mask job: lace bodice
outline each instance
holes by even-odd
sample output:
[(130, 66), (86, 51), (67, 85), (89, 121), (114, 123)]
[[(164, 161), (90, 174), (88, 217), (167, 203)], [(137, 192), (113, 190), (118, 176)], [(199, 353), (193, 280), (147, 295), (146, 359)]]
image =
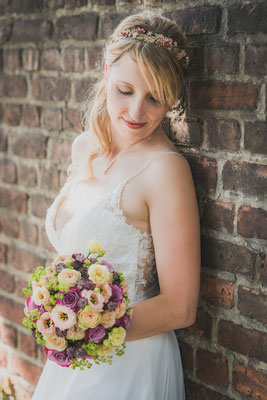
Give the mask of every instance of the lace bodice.
[[(102, 244), (106, 252), (103, 258), (111, 264), (117, 270), (122, 271), (129, 286), (129, 291), (130, 305), (159, 294), (159, 285), (156, 267), (152, 234), (147, 232), (141, 232), (141, 230), (126, 222), (126, 218), (120, 206), (123, 189), (128, 182), (135, 176), (147, 167), (150, 163), (140, 169), (134, 174), (120, 183), (112, 190), (102, 196), (96, 203), (69, 219), (61, 229), (55, 229), (55, 220), (60, 202), (67, 195), (68, 189), (68, 180), (64, 185), (51, 205), (47, 210), (45, 225), (47, 235), (51, 243), (59, 255), (70, 254), (77, 252), (88, 254), (88, 244), (90, 240), (97, 240)], [(161, 155), (156, 159), (167, 154), (179, 154), (175, 152), (169, 152)]]

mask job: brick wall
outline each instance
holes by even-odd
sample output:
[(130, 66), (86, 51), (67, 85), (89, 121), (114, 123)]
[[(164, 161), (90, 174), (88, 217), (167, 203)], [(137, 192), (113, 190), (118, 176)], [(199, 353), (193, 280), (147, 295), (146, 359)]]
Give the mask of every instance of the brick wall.
[(92, 71), (98, 58), (99, 48), (122, 17), (145, 7), (163, 10), (166, 16), (176, 21), (187, 34), (191, 61), (188, 86), (188, 129), (180, 136), (175, 122), (166, 121), (165, 126), (190, 162), (196, 186), (202, 225), (202, 272), (201, 293), (197, 322), (191, 327), (178, 332), (185, 372), (187, 396), (189, 400), (267, 399), (267, 298), (266, 294), (267, 278), (266, 246), (267, 232), (265, 195), (266, 191), (266, 161), (267, 145), (266, 124), (267, 7), (266, 2), (249, 1), (189, 0), (166, 1), (74, 0), (12, 0), (0, 2), (0, 202), (0, 377), (11, 377), (19, 399), (29, 400), (46, 358), (22, 324), (24, 296), (21, 291), (35, 266), (44, 264), (55, 255), (45, 233), (44, 222), (46, 210), (65, 180), (71, 142), (81, 128), (79, 108), (89, 83), (94, 77)]

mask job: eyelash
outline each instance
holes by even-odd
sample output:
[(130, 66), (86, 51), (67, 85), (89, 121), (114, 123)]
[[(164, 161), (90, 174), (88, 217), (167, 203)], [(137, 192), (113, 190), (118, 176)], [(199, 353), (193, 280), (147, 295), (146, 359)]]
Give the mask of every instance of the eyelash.
[[(121, 91), (118, 87), (118, 91), (122, 94), (125, 95), (129, 95), (133, 93), (131, 92), (125, 92)], [(153, 101), (151, 102), (158, 103), (159, 103), (157, 100), (152, 97), (149, 98)]]

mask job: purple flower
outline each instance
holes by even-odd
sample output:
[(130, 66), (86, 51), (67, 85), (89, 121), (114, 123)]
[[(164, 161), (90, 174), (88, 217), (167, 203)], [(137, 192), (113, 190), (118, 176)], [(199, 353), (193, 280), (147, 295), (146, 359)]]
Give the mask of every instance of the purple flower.
[(112, 290), (112, 294), (109, 300), (109, 302), (113, 302), (117, 304), (117, 306), (119, 306), (123, 300), (123, 292), (122, 288), (117, 285), (111, 284), (110, 286)]
[(107, 263), (106, 261), (102, 260), (101, 263), (102, 265), (106, 265), (109, 269), (109, 271), (113, 273), (114, 271), (115, 273), (115, 271), (111, 264)]
[(65, 350), (63, 351), (52, 350), (45, 347), (45, 349), (48, 359), (55, 362), (59, 365), (63, 367), (68, 367), (72, 364), (71, 363), (66, 351)]
[(77, 348), (79, 349), (76, 349), (74, 353), (75, 357), (75, 358), (79, 359), (87, 356), (87, 352), (82, 348)]
[(43, 305), (41, 305), (37, 307), (39, 308), (38, 309), (41, 315), (46, 312), (46, 311)]
[(119, 327), (121, 326), (127, 330), (128, 330), (131, 324), (131, 320), (129, 316), (129, 315), (126, 314), (120, 318), (116, 319), (115, 327)]
[(72, 258), (76, 261), (83, 263), (84, 263), (85, 259), (86, 259), (84, 255), (81, 253), (74, 253), (73, 255), (72, 253)]
[(91, 340), (95, 343), (99, 343), (102, 342), (106, 335), (106, 331), (103, 325), (101, 323), (94, 328), (89, 328), (86, 332), (85, 341)]
[(65, 291), (64, 296), (61, 300), (61, 304), (71, 308), (72, 309), (73, 309), (77, 308), (77, 304), (81, 297), (80, 295), (80, 291), (78, 288), (72, 287), (71, 287), (68, 292), (66, 292)]

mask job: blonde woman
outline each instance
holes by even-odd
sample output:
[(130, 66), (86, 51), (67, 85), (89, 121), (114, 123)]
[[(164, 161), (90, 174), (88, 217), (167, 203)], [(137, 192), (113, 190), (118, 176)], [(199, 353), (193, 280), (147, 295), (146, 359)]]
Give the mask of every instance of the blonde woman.
[(182, 367), (179, 349), (174, 330), (192, 325), (195, 320), (199, 289), (200, 253), (200, 234), (197, 202), (189, 164), (166, 136), (161, 125), (165, 115), (178, 101), (182, 92), (188, 59), (185, 49), (185, 39), (175, 23), (153, 12), (146, 11), (139, 14), (129, 16), (122, 21), (108, 40), (103, 53), (102, 77), (96, 84), (87, 100), (84, 114), (85, 130), (74, 140), (72, 148), (72, 160), (67, 181), (47, 212), (46, 223), (47, 234), (56, 251), (61, 255), (77, 252), (87, 254), (89, 240), (97, 239), (106, 250), (105, 258), (124, 274), (129, 286), (129, 295), (133, 309), (133, 321), (127, 332), (125, 353), (122, 357), (114, 356), (112, 366), (105, 364), (95, 365), (83, 371), (64, 368), (48, 360), (39, 381), (33, 399), (38, 400), (105, 399), (128, 400), (181, 400), (185, 399)]

